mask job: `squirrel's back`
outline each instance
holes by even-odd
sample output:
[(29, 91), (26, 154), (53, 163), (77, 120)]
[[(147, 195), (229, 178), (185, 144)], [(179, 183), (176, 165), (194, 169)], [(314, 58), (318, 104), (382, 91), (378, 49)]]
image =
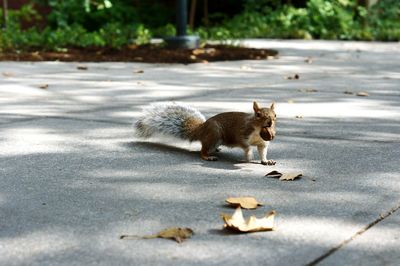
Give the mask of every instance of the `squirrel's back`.
[(148, 138), (156, 134), (167, 135), (177, 137), (183, 139), (194, 140), (194, 133), (199, 126), (207, 119), (197, 110), (184, 104), (178, 103), (155, 103), (157, 104), (152, 104), (144, 109), (142, 115), (135, 123), (136, 133), (138, 137)]

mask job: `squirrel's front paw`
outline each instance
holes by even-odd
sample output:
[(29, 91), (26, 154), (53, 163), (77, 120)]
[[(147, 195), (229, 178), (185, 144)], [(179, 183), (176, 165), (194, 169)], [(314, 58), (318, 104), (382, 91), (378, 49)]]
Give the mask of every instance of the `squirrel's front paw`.
[(219, 159), (217, 157), (213, 156), (202, 156), (201, 158), (206, 161), (216, 161)]
[(217, 161), (218, 159), (218, 157), (213, 156), (209, 156), (207, 159), (207, 161)]
[(261, 164), (266, 165), (275, 165), (276, 163), (276, 161), (272, 160), (269, 160), (265, 161), (261, 161)]

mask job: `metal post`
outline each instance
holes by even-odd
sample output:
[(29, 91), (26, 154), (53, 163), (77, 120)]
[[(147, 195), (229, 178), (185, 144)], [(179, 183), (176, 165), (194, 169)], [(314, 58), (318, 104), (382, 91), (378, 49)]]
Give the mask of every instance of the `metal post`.
[(176, 0), (176, 26), (177, 32), (175, 37), (168, 37), (164, 38), (165, 42), (166, 42), (168, 47), (172, 48), (176, 48), (193, 49), (198, 48), (200, 42), (198, 36), (191, 35), (187, 35), (187, 18), (188, 14), (187, 9), (187, 0)]
[(177, 36), (185, 36), (187, 31), (187, 0), (177, 0), (176, 7), (176, 22), (177, 32)]

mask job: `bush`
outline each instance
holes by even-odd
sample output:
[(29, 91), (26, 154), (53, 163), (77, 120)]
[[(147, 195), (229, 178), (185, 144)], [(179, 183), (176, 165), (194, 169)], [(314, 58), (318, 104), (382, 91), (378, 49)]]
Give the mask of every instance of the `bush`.
[[(67, 1), (55, 0), (35, 0), (49, 5), (53, 8), (51, 13), (48, 17), (48, 26), (43, 29), (33, 28), (21, 29), (22, 22), (34, 22), (42, 19), (31, 5), (27, 5), (19, 10), (9, 12), (9, 21), (7, 29), (0, 31), (0, 50), (5, 51), (32, 50), (36, 49), (55, 50), (62, 50), (69, 47), (109, 47), (117, 49), (133, 43), (140, 45), (149, 43), (152, 36), (161, 37), (175, 35), (176, 31), (174, 26), (168, 22), (172, 21), (171, 12), (164, 4), (151, 5), (145, 2), (139, 6), (134, 7), (130, 0), (71, 0)], [(222, 13), (210, 14), (208, 27), (202, 26), (194, 30), (204, 40), (217, 40), (224, 41), (243, 38), (292, 38), (311, 39), (372, 40), (395, 41), (400, 40), (400, 0), (380, 0), (378, 4), (367, 10), (363, 7), (357, 6), (355, 0), (308, 0), (301, 8), (283, 4), (281, 0), (246, 0), (243, 12), (231, 18)]]
[(330, 1), (322, 0), (309, 0), (304, 8), (296, 8), (290, 5), (282, 5), (280, 1), (276, 0), (247, 0), (244, 12), (230, 19), (223, 20), (222, 23), (214, 23), (210, 28), (200, 27), (197, 32), (201, 37), (208, 39), (220, 40), (227, 38), (291, 38), (314, 39), (335, 39), (348, 40), (352, 39), (361, 40), (400, 40), (399, 32), (400, 26), (400, 1), (396, 0), (382, 0), (375, 6), (368, 11), (363, 7), (357, 6), (355, 0), (334, 0)]

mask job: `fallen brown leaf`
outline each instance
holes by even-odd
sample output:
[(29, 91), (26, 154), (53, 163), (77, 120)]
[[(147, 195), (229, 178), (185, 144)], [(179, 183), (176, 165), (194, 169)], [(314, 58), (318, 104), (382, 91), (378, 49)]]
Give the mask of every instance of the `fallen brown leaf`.
[(144, 70), (137, 70), (134, 72), (139, 74), (141, 73), (144, 73)]
[[(146, 239), (150, 239), (159, 238), (170, 239), (174, 240), (179, 243), (181, 243), (186, 239), (191, 237), (194, 233), (192, 229), (188, 228), (172, 227), (173, 228), (168, 228), (163, 230), (156, 234), (141, 237), (139, 238)], [(138, 237), (139, 236), (129, 235), (122, 235), (121, 234), (120, 239), (130, 240), (128, 239), (137, 239)]]
[(309, 57), (303, 61), (305, 61), (305, 62), (309, 64), (313, 63), (313, 59), (310, 57)]
[(269, 231), (273, 230), (274, 226), (274, 217), (277, 212), (273, 211), (266, 213), (265, 217), (261, 218), (256, 218), (255, 216), (251, 216), (246, 220), (244, 219), (242, 211), (239, 206), (232, 215), (222, 213), (221, 216), (224, 222), (224, 228), (229, 229), (240, 232), (250, 232)]
[(252, 70), (252, 68), (251, 67), (246, 65), (243, 65), (239, 68), (242, 70)]
[(14, 73), (8, 72), (4, 72), (1, 74), (5, 77), (13, 77), (14, 75)]
[(254, 198), (252, 197), (231, 197), (226, 199), (226, 202), (230, 204), (230, 205), (237, 206), (235, 207), (239, 206), (245, 209), (255, 209), (259, 206), (261, 206), (263, 205)]
[(370, 95), (366, 92), (359, 92), (356, 94), (357, 96), (366, 97)]
[(49, 85), (47, 84), (41, 84), (43, 85), (39, 85), (39, 88), (43, 89), (47, 89)]
[(306, 89), (300, 89), (299, 91), (301, 92), (310, 93), (314, 92), (318, 92), (318, 90), (313, 88), (308, 88)]
[(291, 172), (289, 173), (283, 173), (281, 177), (280, 176), (279, 180), (284, 181), (293, 181), (293, 180), (302, 176), (302, 173), (300, 172)]
[(303, 174), (300, 172), (296, 172), (282, 173), (278, 171), (275, 170), (270, 172), (265, 175), (266, 177), (275, 178), (279, 178), (279, 180), (284, 181), (293, 181), (294, 179), (302, 177)]
[(80, 70), (88, 70), (88, 67), (83, 65), (79, 65), (81, 66), (77, 66), (77, 69)]
[(301, 77), (297, 74), (292, 75), (294, 76), (286, 76), (285, 79), (292, 80), (297, 80)]
[(283, 174), (275, 170), (274, 170), (270, 172), (265, 175), (266, 177), (275, 178), (280, 178), (282, 175)]
[(198, 56), (196, 55), (207, 54), (214, 54), (216, 52), (215, 48), (197, 48), (192, 51), (192, 54)]

